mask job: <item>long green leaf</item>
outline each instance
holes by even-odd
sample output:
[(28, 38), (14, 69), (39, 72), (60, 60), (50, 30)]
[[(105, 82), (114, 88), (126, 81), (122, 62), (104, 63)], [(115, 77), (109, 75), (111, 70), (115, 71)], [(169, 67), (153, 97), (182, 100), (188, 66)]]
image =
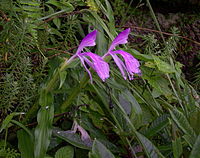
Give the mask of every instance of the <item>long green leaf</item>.
[(35, 141), (34, 152), (35, 158), (44, 158), (46, 154), (46, 152), (50, 143), (50, 141), (52, 133), (52, 124), (54, 116), (54, 106), (52, 105), (50, 106), (42, 106), (38, 113), (37, 117), (38, 125), (35, 130)]
[(105, 0), (106, 6), (106, 8), (104, 7), (102, 3), (98, 0), (95, 0), (97, 4), (105, 16), (107, 16), (107, 17), (109, 21), (107, 24), (111, 33), (111, 34), (116, 35), (116, 31), (115, 24), (114, 16), (112, 8), (108, 0)]
[(112, 41), (114, 38), (114, 37), (111, 33), (107, 26), (102, 19), (97, 13), (90, 11), (91, 15), (95, 18), (96, 22), (98, 22), (102, 27), (108, 35)]
[(33, 137), (30, 136), (27, 132), (23, 130), (19, 130), (17, 133), (18, 143), (18, 147), (21, 153), (21, 158), (34, 158), (34, 142)]
[(1, 132), (8, 127), (10, 123), (14, 116), (25, 114), (22, 112), (14, 112), (10, 114), (4, 119), (4, 120), (1, 126), (0, 131)]
[(181, 155), (183, 151), (182, 145), (181, 142), (181, 138), (176, 138), (173, 142), (172, 140), (172, 145), (174, 158), (179, 158)]
[(195, 143), (196, 135), (193, 129), (190, 125), (187, 119), (182, 112), (181, 112), (176, 109), (175, 108), (172, 112), (170, 109), (170, 114), (173, 120), (177, 125), (184, 133), (185, 135), (186, 133), (186, 137), (183, 137), (187, 139), (185, 140), (189, 142), (188, 143), (190, 144), (190, 146)]
[(129, 116), (130, 114), (130, 118), (131, 122), (135, 125), (135, 127), (139, 128), (142, 124), (142, 110), (139, 104), (135, 98), (129, 90), (124, 90), (126, 91), (121, 91), (123, 92), (119, 94), (119, 101), (121, 105), (124, 109)]
[(26, 131), (29, 135), (29, 136), (33, 138), (33, 135), (29, 129), (21, 123), (17, 121), (13, 120), (11, 120), (11, 122), (17, 125)]
[(74, 133), (71, 131), (62, 131), (57, 129), (53, 129), (53, 134), (61, 139), (65, 140), (66, 141), (74, 146), (75, 146), (82, 149), (90, 150), (92, 146), (92, 141), (85, 141), (81, 140), (81, 138), (78, 134)]
[(143, 147), (148, 158), (164, 158), (164, 157), (153, 143), (148, 139), (144, 136), (138, 132), (136, 132), (136, 135), (138, 140)]
[(158, 133), (160, 131), (164, 128), (169, 124), (168, 117), (170, 116), (163, 114), (165, 115), (162, 115), (155, 119), (150, 126), (144, 133), (145, 136), (147, 137), (151, 137)]

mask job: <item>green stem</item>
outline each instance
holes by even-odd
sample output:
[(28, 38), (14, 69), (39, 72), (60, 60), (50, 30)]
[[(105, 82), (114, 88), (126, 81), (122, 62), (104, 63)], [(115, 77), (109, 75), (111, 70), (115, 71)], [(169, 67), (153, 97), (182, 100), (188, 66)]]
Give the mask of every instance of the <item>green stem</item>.
[[(105, 112), (107, 112), (109, 116), (111, 116), (112, 119), (116, 125), (117, 128), (119, 129), (120, 133), (123, 133), (123, 129), (119, 122), (109, 107), (107, 102), (104, 100), (102, 96), (94, 85), (92, 85), (94, 89), (99, 97), (103, 104), (102, 104), (104, 109), (106, 109)], [(118, 134), (123, 143), (124, 146), (127, 146), (127, 143), (130, 149), (132, 154), (131, 157), (131, 158), (134, 157), (134, 153), (135, 153), (133, 150), (130, 142), (127, 138), (127, 137), (120, 134)], [(135, 129), (133, 125), (131, 123), (131, 127), (134, 132), (135, 130)], [(111, 97), (116, 100), (115, 96), (113, 94)], [(124, 111), (120, 105), (118, 107), (123, 111)], [(126, 114), (123, 116), (127, 116)]]
[[(61, 72), (65, 70), (76, 57), (76, 55), (72, 56), (68, 61), (66, 61), (63, 63), (62, 64), (58, 70), (56, 70), (51, 79), (47, 84), (45, 90), (48, 92), (52, 91), (57, 85), (59, 78), (59, 72)], [(35, 103), (31, 108), (27, 114), (26, 117), (23, 122), (26, 123), (27, 123), (28, 120), (37, 112), (38, 108), (39, 108), (38, 103)]]
[(154, 21), (155, 21), (156, 26), (158, 29), (160, 33), (161, 37), (164, 43), (165, 41), (164, 36), (163, 35), (158, 21), (152, 7), (149, 1), (150, 0), (146, 0), (148, 6), (150, 10), (150, 12)]
[(81, 90), (81, 89), (85, 87), (89, 80), (89, 78), (87, 74), (85, 74), (79, 85), (75, 88), (73, 90), (71, 94), (67, 99), (68, 100), (65, 100), (63, 104), (61, 106), (61, 110), (62, 112), (66, 111), (67, 107), (68, 109), (69, 107), (73, 101), (77, 96)]
[(4, 150), (6, 150), (7, 142), (8, 132), (8, 128), (6, 128), (6, 130), (4, 142)]
[(168, 74), (167, 73), (167, 77), (169, 81), (173, 91), (174, 91), (174, 93), (177, 98), (180, 105), (183, 110), (185, 110), (181, 100), (178, 95), (174, 86)]
[(54, 89), (57, 84), (57, 83), (59, 79), (59, 72), (61, 72), (65, 70), (70, 64), (74, 59), (75, 57), (76, 59), (76, 55), (75, 55), (73, 56), (69, 59), (69, 60), (64, 62), (61, 66), (54, 74), (52, 78), (49, 82), (46, 87), (46, 91), (49, 92)]
[(28, 133), (31, 138), (33, 138), (33, 134), (29, 131), (29, 129), (19, 122), (15, 120), (11, 120), (11, 122), (17, 125), (23, 129)]

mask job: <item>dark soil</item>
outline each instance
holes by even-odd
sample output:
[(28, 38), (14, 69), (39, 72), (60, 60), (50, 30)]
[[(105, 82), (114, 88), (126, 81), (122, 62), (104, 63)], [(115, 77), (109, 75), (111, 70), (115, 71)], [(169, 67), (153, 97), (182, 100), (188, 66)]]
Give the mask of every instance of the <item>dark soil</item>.
[[(151, 4), (158, 20), (162, 31), (165, 32), (171, 33), (171, 28), (174, 27), (178, 28), (180, 36), (183, 36), (200, 43), (200, 1), (184, 0), (180, 1), (170, 1), (156, 0), (151, 2)], [(178, 44), (177, 54), (176, 59), (184, 65), (182, 69), (186, 77), (189, 81), (193, 81), (194, 78), (194, 74), (197, 70), (198, 65), (200, 62), (200, 45), (185, 39), (181, 38)], [(149, 8), (147, 6), (143, 6), (140, 10), (142, 14), (138, 16), (132, 17), (129, 22), (124, 25), (128, 27), (134, 26), (132, 27), (138, 26), (136, 27), (148, 28), (154, 30), (158, 30), (149, 12)], [(162, 40), (160, 34), (154, 32), (143, 30), (133, 29), (132, 31), (141, 35), (150, 33), (151, 35), (153, 32), (158, 40)], [(133, 40), (133, 42), (140, 43), (142, 42), (140, 38), (136, 40)], [(164, 35), (167, 40), (168, 36)]]

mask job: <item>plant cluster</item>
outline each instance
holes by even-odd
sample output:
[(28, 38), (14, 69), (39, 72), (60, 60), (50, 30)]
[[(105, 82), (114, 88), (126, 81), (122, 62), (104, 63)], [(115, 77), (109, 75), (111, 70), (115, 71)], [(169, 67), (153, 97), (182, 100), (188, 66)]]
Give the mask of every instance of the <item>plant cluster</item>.
[[(198, 158), (200, 154), (200, 132), (199, 128), (200, 108), (200, 98), (197, 92), (184, 77), (181, 69), (183, 65), (175, 60), (179, 39), (176, 35), (177, 29), (172, 29), (172, 35), (162, 41), (157, 40), (154, 35), (141, 35), (143, 43), (138, 48), (144, 47), (141, 53), (135, 49), (135, 42), (128, 42), (128, 37), (133, 38), (134, 33), (129, 29), (116, 28), (113, 10), (108, 0), (74, 0), (29, 0), (1, 0), (0, 43), (1, 70), (0, 75), (1, 86), (0, 90), (1, 94), (0, 109), (2, 117), (0, 131), (0, 157), (13, 158), (63, 158), (133, 158), (140, 157), (157, 158), (172, 157), (177, 158), (181, 157)], [(156, 16), (152, 13), (153, 19), (157, 22)], [(159, 24), (156, 25), (160, 29)]]

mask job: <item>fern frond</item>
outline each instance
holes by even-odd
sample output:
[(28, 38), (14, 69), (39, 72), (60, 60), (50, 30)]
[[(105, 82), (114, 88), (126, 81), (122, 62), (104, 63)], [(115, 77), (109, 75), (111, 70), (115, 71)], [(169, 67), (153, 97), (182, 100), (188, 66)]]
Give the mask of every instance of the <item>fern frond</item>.
[(23, 0), (19, 0), (17, 1), (18, 9), (18, 13), (19, 11), (22, 15), (24, 19), (24, 21), (27, 25), (27, 29), (30, 34), (31, 34), (33, 38), (37, 43), (38, 39), (38, 35), (37, 30), (38, 32), (38, 27), (37, 22), (38, 24), (38, 17), (39, 19), (42, 15), (42, 9), (40, 7), (41, 3), (40, 0), (29, 0), (31, 1)]

